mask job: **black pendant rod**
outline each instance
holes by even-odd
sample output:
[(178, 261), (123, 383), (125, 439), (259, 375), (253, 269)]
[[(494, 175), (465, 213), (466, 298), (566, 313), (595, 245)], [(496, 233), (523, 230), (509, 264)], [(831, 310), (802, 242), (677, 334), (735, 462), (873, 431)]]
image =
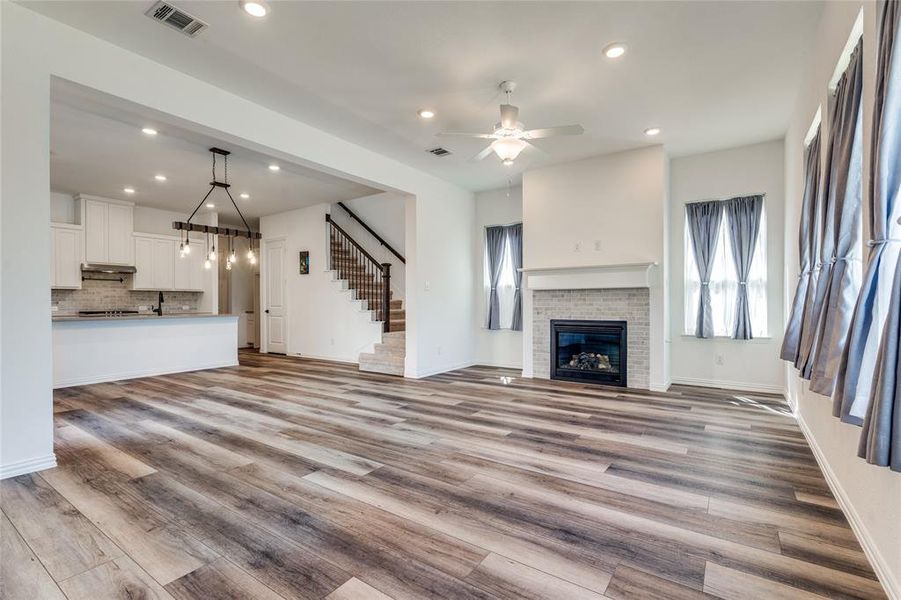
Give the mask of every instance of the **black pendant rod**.
[[(261, 239), (261, 234), (252, 231), (242, 212), (229, 191), (230, 185), (228, 181), (228, 165), (227, 158), (230, 152), (213, 146), (210, 150), (213, 156), (212, 170), (213, 180), (210, 184), (210, 189), (198, 204), (185, 222), (173, 222), (173, 228), (177, 230), (196, 231), (221, 235), (245, 237), (249, 239)], [(221, 228), (213, 226), (200, 226), (192, 224), (191, 221), (198, 211), (206, 202), (208, 198), (216, 187), (223, 188), (246, 228), (246, 234), (227, 228)], [(216, 154), (224, 156), (225, 172), (225, 182), (219, 182), (216, 177)]]

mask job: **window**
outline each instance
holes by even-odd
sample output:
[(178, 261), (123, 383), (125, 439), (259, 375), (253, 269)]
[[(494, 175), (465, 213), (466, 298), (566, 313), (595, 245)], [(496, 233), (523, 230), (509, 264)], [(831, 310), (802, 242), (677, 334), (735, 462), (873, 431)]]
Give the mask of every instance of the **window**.
[[(715, 336), (731, 337), (734, 329), (739, 281), (730, 246), (730, 229), (724, 214), (720, 227), (719, 238), (713, 260), (713, 267), (709, 286)], [(766, 211), (765, 206), (762, 212), (759, 232), (750, 268), (747, 284), (752, 331), (753, 337), (767, 337), (767, 324)], [(684, 334), (693, 336), (696, 332), (701, 284), (686, 220), (684, 235)]]
[[(513, 329), (514, 310), (516, 291), (516, 282), (512, 243), (511, 237), (505, 234), (500, 266), (500, 274), (496, 288), (498, 297), (499, 315), (499, 329)], [(491, 287), (488, 248), (486, 244), (483, 256), (483, 278), (486, 312), (484, 327), (488, 327), (489, 309)]]

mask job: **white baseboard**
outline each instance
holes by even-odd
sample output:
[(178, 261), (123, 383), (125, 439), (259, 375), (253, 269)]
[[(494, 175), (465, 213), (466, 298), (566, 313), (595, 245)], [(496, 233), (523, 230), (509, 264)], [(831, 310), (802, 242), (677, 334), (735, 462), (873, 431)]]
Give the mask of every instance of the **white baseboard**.
[(672, 381), (667, 381), (665, 382), (650, 382), (649, 386), (649, 390), (655, 392), (664, 392), (668, 391), (672, 384)]
[(493, 361), (488, 361), (481, 360), (474, 362), (474, 366), (483, 366), (497, 368), (504, 368), (509, 369), (522, 370), (522, 365), (505, 362)]
[(465, 368), (476, 365), (477, 363), (473, 361), (465, 361), (460, 363), (450, 364), (421, 371), (418, 371), (414, 374), (410, 375), (405, 373), (405, 377), (417, 379)]
[(344, 357), (324, 356), (309, 354), (294, 353), (287, 356), (299, 358), (305, 358), (309, 359), (350, 364), (359, 364), (359, 359), (351, 357)]
[(10, 464), (0, 465), (0, 480), (56, 467), (57, 465), (55, 454), (52, 453), (45, 456), (16, 462)]
[(869, 560), (887, 595), (892, 600), (901, 600), (901, 584), (894, 576), (886, 560), (874, 543), (865, 525), (854, 507), (804, 420), (801, 415), (797, 415), (797, 421), (833, 494), (851, 526), (866, 556)]
[(718, 388), (754, 392), (784, 394), (785, 391), (783, 385), (765, 384), (726, 380), (713, 380), (696, 378), (680, 377), (672, 377), (671, 384), (679, 384), (692, 386)]
[(76, 377), (55, 381), (53, 385), (54, 389), (108, 382), (161, 375), (237, 366), (238, 362), (227, 361), (223, 363), (214, 363), (203, 365), (195, 365), (188, 368), (179, 368), (161, 371), (157, 369), (141, 369), (129, 371), (98, 374), (82, 377)]

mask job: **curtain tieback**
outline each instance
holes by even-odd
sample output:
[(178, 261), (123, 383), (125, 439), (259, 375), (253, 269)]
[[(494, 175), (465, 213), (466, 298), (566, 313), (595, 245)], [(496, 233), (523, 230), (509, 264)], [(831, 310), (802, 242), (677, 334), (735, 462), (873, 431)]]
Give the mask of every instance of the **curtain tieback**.
[(747, 286), (747, 282), (745, 281), (739, 281), (738, 284), (742, 286)]
[(798, 274), (798, 278), (803, 278), (801, 277), (807, 276), (811, 274), (811, 269), (804, 269)]
[(710, 282), (711, 281), (701, 281), (700, 284), (702, 286), (709, 286)]
[(831, 264), (835, 264), (837, 262), (845, 262), (860, 261), (860, 259), (859, 258), (849, 257), (833, 257), (830, 262)]
[(897, 243), (901, 242), (901, 238), (886, 238), (884, 239), (870, 240), (867, 245), (871, 247), (888, 244), (889, 243)]

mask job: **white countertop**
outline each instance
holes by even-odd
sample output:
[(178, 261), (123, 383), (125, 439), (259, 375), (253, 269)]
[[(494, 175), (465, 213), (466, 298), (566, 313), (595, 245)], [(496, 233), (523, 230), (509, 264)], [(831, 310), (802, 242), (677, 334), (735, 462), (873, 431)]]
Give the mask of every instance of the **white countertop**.
[(213, 318), (224, 317), (237, 318), (239, 315), (225, 314), (217, 314), (202, 312), (181, 312), (165, 313), (160, 317), (154, 313), (145, 313), (117, 316), (80, 316), (73, 314), (52, 314), (52, 322), (80, 322), (101, 321), (108, 322), (138, 320), (162, 320), (196, 318)]

